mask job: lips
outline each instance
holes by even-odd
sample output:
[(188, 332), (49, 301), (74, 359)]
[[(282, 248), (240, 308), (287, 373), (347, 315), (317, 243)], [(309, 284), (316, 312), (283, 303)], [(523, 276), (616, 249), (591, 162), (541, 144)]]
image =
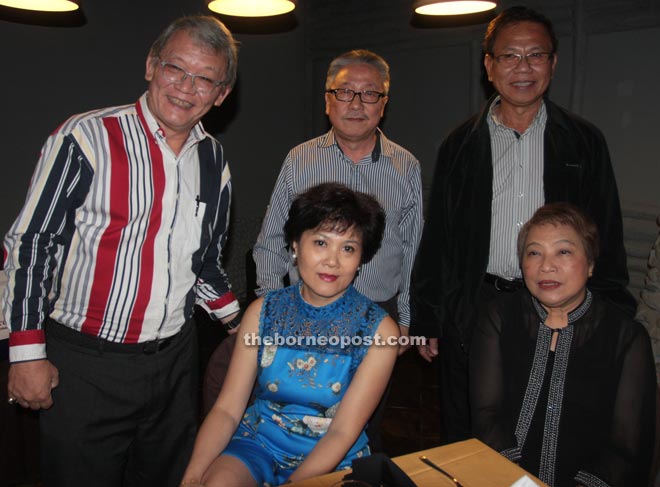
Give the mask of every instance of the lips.
[(538, 287), (543, 290), (554, 290), (558, 288), (559, 288), (560, 284), (559, 282), (551, 280), (544, 280), (538, 282)]
[(335, 275), (328, 274), (324, 274), (320, 273), (319, 275), (318, 273), (319, 278), (325, 282), (334, 282), (336, 281), (338, 277)]
[(193, 104), (172, 96), (167, 96), (168, 99), (172, 104), (184, 109), (188, 109), (192, 108)]

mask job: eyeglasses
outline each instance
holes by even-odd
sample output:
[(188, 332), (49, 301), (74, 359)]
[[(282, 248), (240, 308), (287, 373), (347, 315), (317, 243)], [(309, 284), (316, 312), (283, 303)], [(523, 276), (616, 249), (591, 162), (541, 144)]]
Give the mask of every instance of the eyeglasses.
[(166, 80), (173, 83), (183, 83), (186, 78), (190, 77), (192, 87), (201, 95), (206, 95), (210, 93), (216, 88), (226, 83), (223, 81), (218, 81), (202, 75), (197, 75), (186, 71), (182, 68), (175, 64), (160, 60), (159, 61), (163, 75)]
[(326, 93), (333, 93), (337, 100), (343, 102), (352, 102), (357, 94), (362, 103), (370, 104), (374, 104), (378, 102), (380, 98), (387, 96), (385, 93), (374, 91), (356, 91), (349, 89), (342, 88), (340, 89), (330, 89), (326, 90)]
[(528, 64), (532, 66), (546, 64), (553, 55), (553, 53), (547, 52), (533, 52), (525, 55), (517, 53), (510, 53), (493, 56), (497, 63), (505, 67), (514, 67), (519, 65), (524, 58)]

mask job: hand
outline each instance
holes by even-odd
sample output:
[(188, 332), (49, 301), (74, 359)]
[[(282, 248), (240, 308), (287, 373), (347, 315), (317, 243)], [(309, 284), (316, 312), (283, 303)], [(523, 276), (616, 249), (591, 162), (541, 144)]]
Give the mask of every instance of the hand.
[(438, 356), (438, 351), (439, 351), (437, 338), (427, 338), (425, 345), (418, 345), (418, 351), (421, 356), (428, 362), (432, 362), (433, 359)]
[(50, 408), (53, 404), (51, 392), (59, 383), (58, 369), (45, 359), (16, 363), (10, 366), (8, 377), (8, 398), (14, 398), (23, 408), (29, 408), (34, 410)]
[[(398, 352), (398, 356), (400, 356), (404, 353), (409, 349), (411, 348), (411, 344), (407, 341), (405, 345), (400, 343)], [(409, 337), (409, 326), (407, 326), (399, 325), (400, 335), (402, 337)]]

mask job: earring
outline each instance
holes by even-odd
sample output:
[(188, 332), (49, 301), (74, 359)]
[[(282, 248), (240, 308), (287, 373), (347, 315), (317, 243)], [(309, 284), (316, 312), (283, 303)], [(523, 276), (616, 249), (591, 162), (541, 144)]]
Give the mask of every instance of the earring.
[(294, 267), (297, 266), (297, 255), (294, 251), (292, 254), (292, 264)]

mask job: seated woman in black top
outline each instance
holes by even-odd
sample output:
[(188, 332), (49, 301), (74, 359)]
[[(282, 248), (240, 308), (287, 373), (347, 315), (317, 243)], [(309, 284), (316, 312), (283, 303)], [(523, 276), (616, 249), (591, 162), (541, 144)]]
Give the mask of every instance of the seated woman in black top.
[(482, 313), (473, 338), (470, 362), (470, 390), (474, 435), (553, 487), (598, 486), (627, 487), (646, 486), (654, 442), (655, 379), (650, 340), (644, 328), (601, 299), (587, 287), (598, 251), (598, 237), (595, 223), (578, 209), (566, 203), (553, 203), (540, 208), (522, 229), (518, 241), (518, 253), (527, 289), (493, 300)]

